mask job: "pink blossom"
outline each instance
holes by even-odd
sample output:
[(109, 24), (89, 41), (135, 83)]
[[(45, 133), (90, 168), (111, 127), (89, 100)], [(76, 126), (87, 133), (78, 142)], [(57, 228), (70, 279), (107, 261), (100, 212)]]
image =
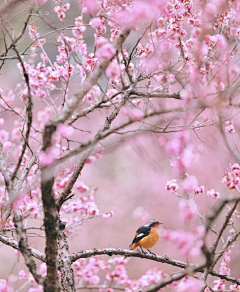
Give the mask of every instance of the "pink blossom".
[(229, 287), (231, 291), (240, 291), (240, 285), (235, 284), (231, 284)]
[(108, 66), (106, 70), (106, 74), (108, 78), (115, 79), (119, 77), (120, 75), (120, 67), (116, 60), (113, 60)]
[(105, 38), (101, 36), (99, 38), (98, 36), (95, 40), (95, 45), (98, 47), (104, 46), (103, 45), (108, 43), (108, 39)]
[(70, 6), (70, 4), (68, 3), (64, 4), (62, 7), (63, 11), (65, 11), (69, 10)]
[(213, 291), (225, 291), (226, 287), (226, 280), (219, 278), (216, 280), (214, 280), (214, 284)]
[(84, 193), (89, 190), (89, 187), (81, 181), (80, 180), (76, 180), (78, 181), (75, 183), (76, 190), (80, 193)]
[(22, 280), (23, 280), (27, 279), (27, 275), (25, 271), (24, 270), (20, 270), (18, 276), (19, 274), (19, 279)]
[[(90, 14), (96, 14), (98, 10), (98, 5), (96, 0), (90, 0), (92, 1), (87, 0), (83, 0), (83, 3), (86, 8), (87, 8), (87, 12)], [(84, 13), (86, 13), (85, 11)]]
[(179, 187), (176, 180), (174, 179), (171, 180), (166, 183), (165, 189), (171, 191), (173, 193), (177, 193), (177, 192), (179, 188)]
[(70, 4), (68, 3), (64, 5), (60, 7), (61, 6), (58, 6), (54, 7), (54, 12), (57, 13), (57, 17), (62, 21), (66, 16), (66, 14), (64, 12), (68, 10), (70, 8)]
[(105, 213), (101, 216), (106, 219), (110, 218), (114, 215), (114, 211), (110, 211), (112, 212)]
[(102, 24), (101, 19), (99, 17), (95, 17), (94, 19), (93, 17), (89, 23), (92, 27), (96, 29), (100, 27)]
[(227, 43), (225, 37), (221, 34), (217, 34), (215, 37), (216, 46), (220, 49), (222, 50), (226, 49), (227, 45)]
[(196, 195), (204, 193), (205, 189), (205, 187), (203, 186), (199, 186), (201, 187), (196, 187), (194, 188), (194, 192)]
[(32, 40), (36, 40), (39, 36), (39, 33), (37, 33), (37, 27), (33, 25), (30, 25), (29, 28), (29, 33), (30, 37)]
[(116, 51), (112, 44), (108, 43), (105, 43), (107, 44), (103, 44), (98, 50), (97, 49), (96, 56), (99, 58), (103, 60), (108, 60), (112, 58), (116, 53)]
[(207, 190), (207, 195), (210, 197), (215, 198), (213, 199), (218, 199), (220, 197), (220, 193), (215, 191), (216, 190), (212, 189), (208, 191)]
[(93, 285), (97, 285), (100, 281), (100, 280), (99, 276), (95, 275), (92, 275), (92, 276), (88, 278), (88, 282)]
[(234, 189), (240, 186), (240, 168), (239, 164), (235, 163), (236, 164), (229, 164), (229, 170), (224, 176), (222, 180), (222, 182), (226, 184), (229, 189)]
[(226, 121), (225, 124), (225, 129), (228, 134), (234, 133), (235, 131), (235, 129), (232, 121)]
[(13, 289), (10, 287), (9, 286), (6, 280), (4, 279), (0, 279), (0, 292), (13, 292)]
[(39, 272), (43, 278), (44, 277), (47, 275), (47, 268), (46, 263), (41, 263), (40, 265)]
[(69, 138), (73, 135), (74, 131), (73, 127), (72, 127), (68, 125), (63, 124), (59, 124), (57, 127), (57, 130), (56, 131), (60, 133), (63, 136), (61, 137)]
[(179, 292), (197, 292), (201, 291), (201, 289), (205, 286), (203, 281), (192, 278), (185, 277), (187, 278), (182, 279), (178, 285), (177, 284), (176, 291)]

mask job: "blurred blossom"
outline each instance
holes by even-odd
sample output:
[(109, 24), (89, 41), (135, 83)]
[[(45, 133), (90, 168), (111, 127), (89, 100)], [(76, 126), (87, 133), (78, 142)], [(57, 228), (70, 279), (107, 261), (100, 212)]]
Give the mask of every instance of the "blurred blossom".
[(89, 23), (92, 27), (96, 29), (100, 27), (102, 24), (101, 19), (98, 17), (94, 17), (96, 18), (92, 18)]
[(55, 146), (49, 146), (45, 151), (41, 151), (38, 156), (39, 163), (44, 167), (52, 164), (60, 154), (61, 153), (59, 148)]
[(9, 139), (9, 134), (6, 130), (2, 129), (1, 131), (0, 129), (0, 142), (3, 143)]
[(168, 141), (165, 146), (165, 150), (168, 154), (168, 155), (172, 156), (176, 156), (180, 155), (180, 154), (183, 150), (184, 149), (184, 145), (180, 139), (176, 139), (175, 137), (175, 139)]
[(58, 124), (56, 131), (58, 131), (62, 136), (63, 137), (68, 138), (72, 136), (74, 132), (74, 131), (73, 127), (72, 127), (68, 125), (60, 124), (59, 126)]
[(35, 0), (33, 1), (37, 4), (43, 4), (47, 2), (49, 0)]
[(27, 279), (27, 275), (25, 271), (24, 270), (20, 270), (18, 276), (19, 274), (19, 279), (22, 280), (23, 280)]
[(204, 281), (196, 279), (189, 277), (185, 277), (177, 284), (176, 289), (177, 292), (197, 292), (201, 291), (204, 286), (205, 286)]
[(189, 175), (191, 176), (188, 176), (183, 180), (182, 185), (185, 192), (191, 192), (195, 189), (197, 188), (198, 183), (197, 178), (193, 175)]
[(108, 43), (108, 39), (104, 37), (100, 36), (101, 37), (96, 37), (95, 41), (95, 45), (98, 47), (104, 46), (103, 45)]
[(122, 112), (132, 120), (137, 121), (139, 121), (143, 119), (144, 115), (143, 111), (139, 108), (136, 107), (132, 108), (127, 107), (123, 107), (122, 110)]
[(185, 220), (190, 220), (194, 218), (197, 214), (197, 206), (195, 202), (193, 200), (181, 199), (179, 203), (180, 218), (181, 218)]
[(30, 292), (43, 292), (43, 286), (39, 285), (38, 287), (31, 288), (27, 291)]
[(106, 70), (106, 73), (107, 77), (112, 79), (116, 79), (120, 76), (121, 70), (120, 72), (120, 67), (117, 61), (115, 60), (113, 60), (108, 66)]
[(231, 284), (229, 287), (231, 291), (240, 291), (240, 285), (235, 284)]
[(139, 206), (133, 211), (132, 216), (135, 219), (139, 219), (143, 221), (144, 222), (149, 220), (150, 218), (150, 214), (141, 206)]
[(98, 50), (97, 49), (96, 56), (99, 58), (103, 60), (108, 60), (112, 58), (116, 53), (116, 51), (112, 44), (108, 43), (103, 44)]
[(45, 277), (47, 274), (47, 268), (46, 263), (41, 263), (40, 265), (39, 272), (42, 277)]
[(13, 292), (14, 290), (10, 287), (5, 279), (0, 279), (0, 292)]
[(183, 256), (189, 257), (189, 256), (193, 257), (197, 257), (202, 254), (201, 253), (202, 240), (200, 240), (191, 232), (186, 232), (182, 230), (173, 230), (175, 231), (167, 230), (166, 229), (161, 231), (161, 236), (164, 240), (173, 244), (177, 246)]
[(88, 10), (86, 11), (85, 9), (84, 13), (95, 14), (96, 12), (97, 14), (98, 8), (99, 10), (98, 5), (96, 0), (90, 0), (92, 1), (86, 0), (84, 0), (83, 3), (84, 7)]

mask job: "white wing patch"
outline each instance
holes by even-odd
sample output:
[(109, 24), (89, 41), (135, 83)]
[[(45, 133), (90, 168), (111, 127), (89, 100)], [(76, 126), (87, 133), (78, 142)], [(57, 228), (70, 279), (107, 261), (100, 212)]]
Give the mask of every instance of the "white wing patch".
[(140, 233), (134, 238), (138, 238), (141, 237), (145, 235), (144, 233)]

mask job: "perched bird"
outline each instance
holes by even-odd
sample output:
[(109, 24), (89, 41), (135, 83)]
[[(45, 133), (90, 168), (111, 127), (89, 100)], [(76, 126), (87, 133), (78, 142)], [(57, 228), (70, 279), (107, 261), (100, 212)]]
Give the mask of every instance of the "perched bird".
[(161, 223), (154, 219), (150, 219), (146, 224), (137, 229), (136, 234), (135, 232), (134, 238), (130, 246), (130, 250), (133, 250), (139, 246), (141, 249), (143, 253), (145, 253), (142, 248), (144, 248), (148, 250), (149, 252), (153, 254), (149, 249), (151, 248), (158, 242), (159, 238), (159, 232), (158, 228)]

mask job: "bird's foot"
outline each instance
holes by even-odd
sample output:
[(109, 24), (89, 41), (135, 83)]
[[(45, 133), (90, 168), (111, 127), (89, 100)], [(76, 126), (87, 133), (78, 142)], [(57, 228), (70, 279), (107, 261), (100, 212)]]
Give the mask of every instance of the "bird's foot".
[(146, 249), (148, 250), (150, 254), (154, 255), (156, 258), (156, 254), (152, 252), (150, 251), (152, 250)]
[(141, 251), (145, 256), (147, 254), (142, 248), (140, 245)]

